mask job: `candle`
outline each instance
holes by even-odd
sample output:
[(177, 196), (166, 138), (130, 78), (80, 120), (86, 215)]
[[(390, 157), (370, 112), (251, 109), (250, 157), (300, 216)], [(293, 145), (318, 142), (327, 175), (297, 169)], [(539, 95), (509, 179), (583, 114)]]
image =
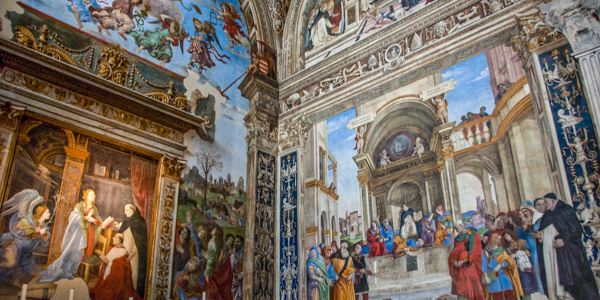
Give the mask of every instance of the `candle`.
[(22, 286), (21, 297), (20, 299), (22, 300), (26, 300), (27, 288), (27, 284), (23, 284)]
[(69, 294), (69, 300), (73, 300), (74, 298), (74, 288), (71, 288)]
[(202, 295), (202, 300), (206, 300), (206, 292), (203, 292)]

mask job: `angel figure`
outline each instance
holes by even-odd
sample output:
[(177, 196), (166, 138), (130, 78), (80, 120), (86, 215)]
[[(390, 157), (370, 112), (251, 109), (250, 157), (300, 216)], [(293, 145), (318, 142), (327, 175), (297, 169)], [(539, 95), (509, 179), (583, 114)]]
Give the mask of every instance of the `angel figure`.
[(379, 157), (380, 159), (379, 164), (384, 167), (391, 163), (391, 160), (388, 154), (386, 149), (384, 149), (380, 152)]
[(217, 37), (215, 29), (210, 22), (206, 21), (202, 22), (194, 17), (193, 22), (195, 30), (195, 36), (188, 38), (188, 40), (191, 44), (187, 51), (191, 55), (189, 67), (192, 67), (198, 65), (198, 70), (202, 71), (205, 67), (210, 68), (216, 66), (215, 62), (212, 60), (211, 55), (220, 62), (227, 64), (227, 63), (224, 59), (231, 60), (228, 56), (220, 54), (212, 44), (215, 41), (219, 48), (222, 48)]
[(8, 280), (10, 275), (13, 282), (19, 285), (26, 275), (30, 275), (35, 264), (33, 253), (34, 249), (40, 245), (48, 243), (50, 239), (50, 234), (46, 227), (46, 223), (50, 218), (50, 212), (47, 206), (43, 204), (44, 198), (40, 196), (36, 190), (30, 189), (25, 189), (15, 195), (4, 203), (3, 207), (2, 217), (7, 216), (12, 214), (9, 225), (9, 232), (0, 235), (0, 281)]
[(440, 122), (443, 124), (448, 123), (448, 111), (447, 109), (448, 103), (444, 96), (440, 95), (435, 97), (434, 97), (432, 101), (436, 106), (437, 110), (436, 115), (436, 119), (441, 121)]
[(236, 20), (241, 20), (240, 14), (234, 4), (229, 2), (221, 2), (220, 5), (221, 10), (220, 11), (211, 6), (211, 10), (212, 9), (219, 14), (218, 19), (223, 20), (225, 24), (223, 27), (223, 29), (230, 43), (229, 49), (233, 49), (234, 45), (239, 45), (249, 50), (250, 46), (245, 34), (242, 30), (242, 26), (238, 24)]
[(160, 17), (161, 28), (158, 28), (154, 31), (147, 30), (142, 33), (138, 32), (131, 32), (130, 35), (135, 38), (135, 42), (138, 47), (135, 51), (139, 53), (143, 50), (147, 50), (149, 55), (157, 60), (161, 61), (160, 66), (162, 67), (173, 58), (173, 51), (170, 45), (177, 46), (181, 45), (183, 53), (183, 41), (189, 34), (185, 32), (185, 30), (178, 22), (168, 15), (161, 14)]
[(423, 154), (425, 150), (422, 141), (421, 137), (416, 137), (415, 142), (411, 156), (418, 155), (419, 159), (421, 159)]
[(364, 135), (365, 131), (365, 126), (359, 126), (361, 127), (355, 129), (356, 133), (356, 137), (355, 138), (356, 144), (354, 150), (357, 150), (357, 154), (359, 154), (363, 152), (363, 150), (365, 143)]

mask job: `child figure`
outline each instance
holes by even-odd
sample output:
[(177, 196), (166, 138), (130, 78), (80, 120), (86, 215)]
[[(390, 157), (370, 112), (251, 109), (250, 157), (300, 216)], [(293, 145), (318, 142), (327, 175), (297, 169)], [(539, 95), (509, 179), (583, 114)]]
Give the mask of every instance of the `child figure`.
[[(536, 276), (533, 267), (533, 263), (531, 254), (527, 247), (526, 241), (520, 238), (516, 243), (516, 251), (511, 255), (516, 261), (524, 297), (523, 295), (522, 300), (531, 300), (531, 294), (535, 293), (538, 289)], [(513, 248), (511, 244), (511, 248)]]

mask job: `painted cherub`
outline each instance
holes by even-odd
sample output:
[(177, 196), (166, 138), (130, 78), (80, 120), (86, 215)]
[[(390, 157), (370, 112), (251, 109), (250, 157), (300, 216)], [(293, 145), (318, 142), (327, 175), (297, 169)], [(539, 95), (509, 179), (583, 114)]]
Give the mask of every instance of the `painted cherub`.
[(354, 149), (357, 150), (357, 154), (359, 154), (363, 152), (363, 150), (365, 143), (364, 135), (365, 131), (365, 126), (359, 126), (361, 127), (355, 129), (356, 133), (356, 137), (355, 138), (356, 144)]
[(434, 97), (432, 101), (436, 106), (437, 108), (436, 119), (441, 121), (442, 124), (448, 123), (448, 112), (447, 108), (448, 104), (447, 100), (445, 99), (445, 95), (440, 95), (435, 97)]
[(419, 159), (421, 159), (423, 154), (425, 150), (422, 141), (421, 137), (416, 137), (415, 141), (415, 145), (412, 152), (411, 156), (418, 155)]

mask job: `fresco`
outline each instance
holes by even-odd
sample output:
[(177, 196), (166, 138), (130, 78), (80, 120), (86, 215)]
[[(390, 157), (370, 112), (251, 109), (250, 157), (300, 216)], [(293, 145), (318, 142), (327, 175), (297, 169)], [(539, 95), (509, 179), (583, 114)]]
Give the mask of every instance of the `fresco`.
[[(243, 15), (236, 1), (105, 0), (66, 1), (13, 0), (2, 7), (5, 24), (1, 36), (27, 46), (47, 44), (62, 53), (58, 59), (120, 85), (143, 93), (154, 99), (171, 104), (203, 119), (202, 125), (184, 135), (186, 168), (183, 172), (178, 201), (175, 252), (172, 277), (172, 297), (177, 299), (200, 298), (205, 292), (210, 300), (225, 291), (235, 299), (241, 299), (242, 256), (245, 215), (246, 131), (243, 120), (249, 108), (248, 101), (242, 97), (237, 87), (245, 74), (257, 72), (274, 77), (275, 59), (268, 45), (261, 42), (262, 53), (251, 53), (245, 22), (253, 22), (251, 14)], [(116, 159), (110, 165), (90, 156), (90, 173), (110, 178), (111, 182), (132, 180), (132, 167), (122, 168), (127, 162)], [(109, 207), (99, 199), (111, 191), (100, 188), (93, 189), (99, 200), (95, 204), (99, 212), (99, 219), (105, 220), (110, 214), (118, 224), (125, 217), (123, 208)], [(62, 165), (65, 157), (58, 155), (47, 159), (48, 164)], [(83, 176), (83, 185), (94, 184), (94, 180)], [(215, 280), (222, 274), (227, 274), (223, 280)], [(68, 219), (68, 214), (54, 218)], [(60, 177), (53, 181), (61, 183)], [(142, 208), (140, 212), (149, 213)]]
[[(87, 294), (96, 299), (113, 298), (117, 295), (125, 295), (140, 299), (145, 296), (146, 285), (147, 245), (153, 234), (146, 229), (151, 227), (154, 211), (154, 195), (158, 162), (122, 148), (42, 122), (33, 121), (34, 126), (25, 126), (20, 134), (28, 137), (27, 142), (17, 148), (1, 213), (0, 257), (5, 263), (1, 268), (0, 283), (3, 295), (17, 295), (21, 284), (25, 283), (29, 285), (28, 297), (40, 296), (44, 293), (53, 295), (59, 281), (74, 278), (81, 283), (76, 292), (83, 297)], [(76, 150), (88, 160), (81, 160), (73, 155)]]
[(386, 27), (391, 24), (396, 22), (436, 1), (433, 0), (416, 0), (386, 1), (356, 1), (330, 0), (316, 1), (308, 16), (305, 50), (305, 55), (308, 67), (346, 48)]

